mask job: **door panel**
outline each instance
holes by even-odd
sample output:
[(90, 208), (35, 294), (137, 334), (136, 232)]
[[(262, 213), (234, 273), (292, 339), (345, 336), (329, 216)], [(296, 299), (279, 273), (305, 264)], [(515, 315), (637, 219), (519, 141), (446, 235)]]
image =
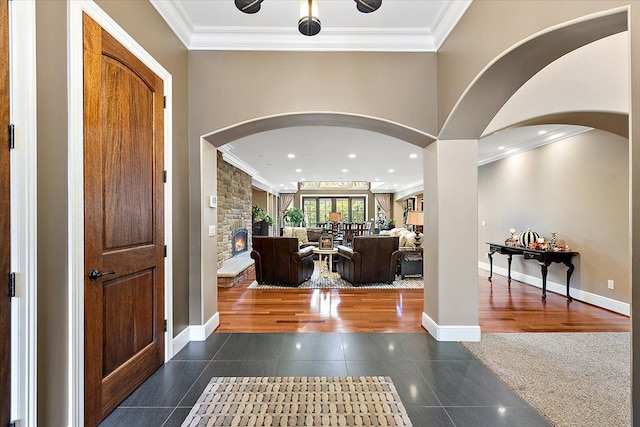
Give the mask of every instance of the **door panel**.
[[(85, 14), (84, 19), (84, 103), (85, 271), (87, 275), (85, 282), (85, 425), (96, 425), (154, 371), (162, 365), (164, 353), (164, 251), (163, 113), (163, 81)], [(114, 273), (91, 280), (87, 276), (92, 269)]]
[[(8, 425), (10, 420), (11, 362), (10, 356), (11, 334), (11, 301), (8, 295), (6, 284), (10, 273), (11, 263), (11, 237), (10, 214), (10, 153), (4, 137), (0, 141), (0, 286), (0, 326), (0, 377), (0, 426)], [(0, 132), (6, 132), (10, 122), (9, 109), (9, 37), (8, 0), (0, 0)]]

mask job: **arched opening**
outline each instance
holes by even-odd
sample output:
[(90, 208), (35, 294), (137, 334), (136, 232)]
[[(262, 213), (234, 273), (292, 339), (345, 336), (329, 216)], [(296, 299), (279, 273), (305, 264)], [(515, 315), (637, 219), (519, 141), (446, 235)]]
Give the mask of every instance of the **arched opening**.
[(251, 120), (201, 136), (200, 153), (201, 176), (200, 183), (201, 195), (198, 208), (200, 221), (198, 231), (200, 257), (191, 260), (199, 263), (197, 282), (201, 285), (196, 289), (192, 289), (190, 297), (193, 306), (200, 309), (193, 314), (198, 322), (206, 323), (205, 331), (214, 330), (219, 321), (217, 310), (217, 275), (215, 262), (217, 251), (217, 240), (209, 234), (209, 225), (217, 223), (216, 210), (209, 205), (209, 197), (217, 194), (217, 147), (246, 136), (281, 128), (303, 126), (333, 126), (365, 130), (389, 136), (422, 148), (436, 140), (433, 136), (407, 126), (380, 118), (346, 113), (326, 112), (307, 112), (275, 115)]

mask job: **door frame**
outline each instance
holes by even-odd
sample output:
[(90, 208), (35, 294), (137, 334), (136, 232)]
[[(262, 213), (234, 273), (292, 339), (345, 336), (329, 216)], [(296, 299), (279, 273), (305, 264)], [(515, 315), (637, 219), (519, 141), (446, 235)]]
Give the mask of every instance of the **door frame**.
[(69, 425), (84, 425), (84, 196), (83, 99), (83, 12), (89, 16), (163, 80), (166, 99), (166, 107), (164, 111), (164, 165), (167, 172), (164, 209), (165, 215), (165, 243), (167, 247), (167, 256), (165, 260), (165, 301), (164, 308), (167, 321), (167, 330), (165, 334), (165, 363), (173, 356), (173, 300), (172, 295), (173, 283), (172, 261), (173, 257), (172, 244), (172, 75), (92, 0), (68, 0), (68, 103), (69, 107), (68, 124), (69, 131), (68, 150), (69, 174), (68, 178), (69, 246), (68, 262), (69, 282), (69, 317), (68, 321), (69, 333)]
[(37, 426), (37, 409), (36, 405), (37, 385), (36, 373), (37, 369), (37, 300), (36, 296), (37, 276), (37, 176), (36, 57), (36, 34), (35, 1), (9, 1), (10, 45), (10, 120), (15, 126), (15, 148), (11, 153), (11, 270), (16, 272), (16, 297), (12, 300), (11, 337), (12, 348), (11, 355), (12, 374), (11, 387), (11, 416), (22, 426)]

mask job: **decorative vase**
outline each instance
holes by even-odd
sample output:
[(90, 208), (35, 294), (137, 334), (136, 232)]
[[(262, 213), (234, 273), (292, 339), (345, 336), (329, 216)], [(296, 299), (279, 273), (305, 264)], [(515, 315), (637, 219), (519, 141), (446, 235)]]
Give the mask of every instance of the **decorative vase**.
[(528, 228), (527, 231), (522, 232), (519, 237), (519, 241), (520, 245), (526, 248), (528, 248), (530, 243), (535, 242), (537, 242), (538, 237), (539, 239), (539, 234), (531, 230), (531, 228)]

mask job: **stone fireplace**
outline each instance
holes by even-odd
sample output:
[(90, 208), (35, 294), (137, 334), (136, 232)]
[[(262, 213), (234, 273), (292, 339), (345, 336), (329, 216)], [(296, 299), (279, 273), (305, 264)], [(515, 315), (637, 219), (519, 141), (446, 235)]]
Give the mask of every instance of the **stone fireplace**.
[(247, 228), (241, 227), (236, 229), (232, 232), (231, 241), (231, 248), (232, 256), (235, 256), (239, 254), (248, 250), (248, 232)]

